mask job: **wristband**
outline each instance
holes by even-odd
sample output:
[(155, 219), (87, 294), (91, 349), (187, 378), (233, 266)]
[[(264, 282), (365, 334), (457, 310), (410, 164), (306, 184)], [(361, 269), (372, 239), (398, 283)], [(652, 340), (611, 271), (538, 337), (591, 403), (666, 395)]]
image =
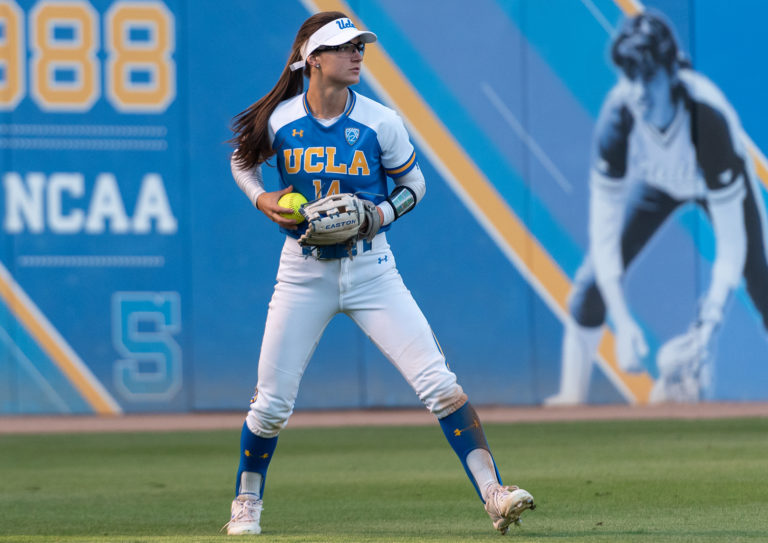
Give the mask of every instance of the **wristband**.
[(395, 215), (395, 219), (397, 219), (411, 210), (416, 205), (416, 197), (412, 190), (406, 186), (399, 186), (395, 188), (387, 199), (387, 201), (393, 208)]

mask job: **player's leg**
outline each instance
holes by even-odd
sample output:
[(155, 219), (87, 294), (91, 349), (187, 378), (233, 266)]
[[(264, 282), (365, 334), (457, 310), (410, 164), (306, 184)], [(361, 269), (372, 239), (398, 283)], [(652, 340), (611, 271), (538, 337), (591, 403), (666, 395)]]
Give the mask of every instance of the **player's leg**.
[(308, 362), (327, 324), (338, 309), (338, 262), (305, 260), (292, 241), (284, 248), (278, 273), (278, 282), (270, 302), (259, 361), (257, 391), (253, 398), (241, 434), (240, 461), (236, 478), (236, 496), (232, 504), (232, 517), (228, 526), (228, 533), (232, 535), (260, 533), (260, 518), (266, 474), (277, 444), (278, 435), (292, 413), (301, 378)]
[[(544, 400), (549, 405), (568, 405), (586, 402), (592, 366), (602, 335), (602, 327), (606, 318), (606, 306), (597, 284), (592, 261), (589, 255), (578, 271), (574, 280), (573, 289), (569, 298), (570, 319), (565, 323), (561, 359), (561, 375), (559, 393)], [(624, 268), (628, 268), (658, 229), (681, 202), (658, 190), (639, 182), (628, 196), (624, 221), (621, 227), (621, 249)]]
[(454, 373), (449, 370), (425, 318), (397, 272), (391, 252), (385, 246), (380, 253), (366, 254), (356, 259), (352, 277), (362, 288), (352, 288), (345, 298), (344, 309), (402, 374), (428, 409), (437, 417), (445, 435), (460, 461), (482, 501), (494, 511), (491, 515), (498, 530), (506, 531), (508, 524), (516, 521), (524, 510), (533, 508), (533, 499), (527, 492), (503, 487), (478, 417), (459, 384)]
[(565, 323), (561, 351), (561, 364), (560, 385), (558, 393), (545, 399), (546, 405), (573, 405), (586, 402), (588, 394), (594, 356), (603, 333), (603, 326), (606, 311), (604, 302), (596, 283), (589, 256), (577, 272), (569, 300), (570, 314)]
[(462, 407), (450, 414), (438, 419), (445, 436), (464, 467), (466, 473), (484, 504), (486, 511), (491, 518), (494, 528), (504, 534), (512, 523), (518, 523), (523, 511), (535, 509), (533, 496), (527, 491), (516, 486), (504, 486), (486, 438), (479, 418), (473, 406), (467, 401)]
[(684, 202), (671, 197), (667, 193), (643, 183), (638, 183), (630, 193), (628, 198), (626, 214), (622, 225), (621, 244), (622, 258), (625, 271), (644, 248), (659, 228), (676, 209)]
[(747, 191), (744, 201), (744, 216), (747, 239), (747, 252), (744, 271), (744, 277), (747, 290), (756, 308), (761, 315), (764, 328), (768, 331), (768, 260), (766, 242), (767, 229), (764, 204), (755, 187), (752, 183), (747, 183)]

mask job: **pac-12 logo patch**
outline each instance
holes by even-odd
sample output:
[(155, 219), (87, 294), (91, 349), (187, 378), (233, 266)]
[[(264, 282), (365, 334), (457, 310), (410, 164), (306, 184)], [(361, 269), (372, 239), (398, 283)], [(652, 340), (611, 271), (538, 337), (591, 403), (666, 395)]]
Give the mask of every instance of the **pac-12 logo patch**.
[(349, 145), (354, 145), (358, 141), (360, 132), (358, 128), (345, 128), (345, 139)]

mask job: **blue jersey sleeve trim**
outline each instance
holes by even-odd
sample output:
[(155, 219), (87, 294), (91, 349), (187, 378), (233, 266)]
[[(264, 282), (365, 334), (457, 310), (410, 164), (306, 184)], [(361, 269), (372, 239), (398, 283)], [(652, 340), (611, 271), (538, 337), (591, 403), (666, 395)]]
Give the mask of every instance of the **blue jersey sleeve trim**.
[(400, 177), (404, 175), (414, 168), (417, 163), (415, 149), (408, 160), (400, 166), (395, 168), (385, 170), (386, 174), (391, 177), (394, 178)]

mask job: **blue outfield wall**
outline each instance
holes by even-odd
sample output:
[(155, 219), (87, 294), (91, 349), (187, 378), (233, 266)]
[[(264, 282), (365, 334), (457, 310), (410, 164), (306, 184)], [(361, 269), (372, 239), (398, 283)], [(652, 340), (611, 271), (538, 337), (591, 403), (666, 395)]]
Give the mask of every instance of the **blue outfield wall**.
[[(356, 90), (398, 109), (409, 128), (427, 179), (427, 198), (388, 234), (402, 275), (429, 320), (453, 370), (475, 404), (539, 405), (559, 387), (561, 344), (569, 287), (587, 249), (589, 143), (602, 99), (617, 79), (607, 54), (611, 37), (626, 11), (646, 7), (636, 0), (477, 0), (468, 11), (465, 2), (386, 0), (189, 1), (177, 0), (0, 0), (0, 379), (0, 414), (183, 411), (245, 409), (256, 381), (258, 353), (282, 241), (276, 227), (251, 206), (230, 177), (230, 119), (269, 90), (280, 75), (298, 26), (313, 10), (341, 8), (380, 38), (366, 54), (366, 73)], [(658, 371), (653, 360), (660, 344), (688, 328), (707, 283), (715, 248), (710, 225), (701, 211), (686, 207), (669, 222), (627, 276), (628, 299), (652, 346), (644, 375), (623, 375), (612, 357), (610, 325), (590, 389), (590, 403), (645, 403)], [(645, 3), (667, 15), (695, 66), (720, 86), (736, 109), (767, 173), (760, 150), (768, 149), (762, 49), (757, 41), (768, 5), (760, 0), (734, 0), (724, 9), (718, 0), (658, 0)], [(418, 400), (401, 377), (349, 319), (340, 314), (329, 326), (306, 372), (297, 404), (301, 409), (418, 405)], [(758, 315), (742, 285), (732, 298), (716, 341), (712, 400), (768, 400), (768, 343)], [(266, 169), (267, 187), (277, 187), (274, 169)]]

